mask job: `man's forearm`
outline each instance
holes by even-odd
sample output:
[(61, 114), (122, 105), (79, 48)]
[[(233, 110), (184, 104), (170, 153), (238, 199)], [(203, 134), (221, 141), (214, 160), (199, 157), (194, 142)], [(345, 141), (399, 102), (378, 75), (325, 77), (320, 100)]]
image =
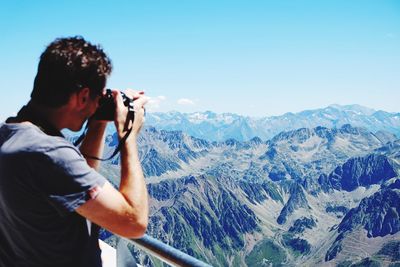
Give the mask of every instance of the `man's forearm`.
[(133, 209), (135, 214), (139, 214), (141, 223), (147, 224), (148, 216), (148, 196), (147, 189), (142, 169), (139, 158), (137, 145), (136, 136), (130, 136), (126, 141), (121, 150), (121, 179), (120, 186), (119, 190)]
[(101, 158), (103, 154), (104, 147), (105, 131), (107, 123), (105, 122), (92, 121), (89, 125), (87, 133), (80, 147), (80, 151), (84, 155), (89, 166), (97, 170), (99, 169), (100, 165), (100, 161), (89, 157), (94, 157)]

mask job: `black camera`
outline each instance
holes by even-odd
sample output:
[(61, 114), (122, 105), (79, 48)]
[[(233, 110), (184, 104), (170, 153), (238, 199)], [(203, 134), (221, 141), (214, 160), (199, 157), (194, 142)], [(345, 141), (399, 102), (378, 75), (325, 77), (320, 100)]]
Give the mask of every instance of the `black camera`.
[[(93, 114), (93, 119), (98, 120), (100, 120), (113, 121), (115, 116), (115, 105), (114, 100), (111, 89), (107, 89), (106, 92), (99, 101), (99, 106), (94, 115)], [(125, 93), (121, 92), (121, 93), (123, 100), (124, 105), (130, 110), (128, 111), (133, 113), (133, 99), (129, 98)]]

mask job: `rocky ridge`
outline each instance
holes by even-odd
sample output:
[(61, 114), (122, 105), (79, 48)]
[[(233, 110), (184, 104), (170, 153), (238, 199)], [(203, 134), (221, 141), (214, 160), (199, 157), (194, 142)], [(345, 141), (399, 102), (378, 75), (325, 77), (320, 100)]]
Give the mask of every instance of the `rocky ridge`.
[[(181, 132), (170, 132), (148, 127), (139, 139), (140, 154), (148, 181), (149, 192), (152, 198), (150, 234), (186, 252), (218, 266), (244, 266), (258, 261), (260, 253), (270, 255), (268, 251), (275, 250), (279, 252), (275, 263), (317, 265), (334, 260), (341, 252), (333, 253), (335, 246), (339, 248), (341, 243), (337, 225), (354, 225), (346, 233), (367, 225), (355, 211), (361, 205), (365, 211), (376, 202), (365, 200), (381, 193), (396, 190), (397, 182), (390, 183), (399, 172), (395, 157), (396, 137), (388, 133), (373, 133), (362, 128), (345, 125), (340, 128), (329, 129), (324, 127), (304, 128), (281, 133), (266, 141), (256, 138), (243, 142), (232, 139), (221, 142), (211, 142), (191, 137)], [(385, 214), (391, 214), (390, 229), (397, 231), (397, 217), (388, 209)], [(376, 235), (375, 225), (368, 228), (373, 239)], [(374, 220), (382, 215), (371, 215), (367, 220)], [(385, 238), (392, 232), (381, 231)], [(113, 143), (108, 142), (108, 149), (113, 150)]]

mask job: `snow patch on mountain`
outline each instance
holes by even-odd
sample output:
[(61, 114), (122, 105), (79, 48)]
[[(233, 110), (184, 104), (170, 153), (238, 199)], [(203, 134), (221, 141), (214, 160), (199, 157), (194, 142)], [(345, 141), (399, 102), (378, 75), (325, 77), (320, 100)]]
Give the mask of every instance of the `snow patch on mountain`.
[(336, 105), (332, 105), (325, 108), (312, 110), (307, 110), (296, 113), (286, 113), (280, 116), (274, 116), (261, 118), (257, 118), (228, 113), (218, 114), (210, 111), (189, 113), (170, 112), (164, 113), (147, 113), (146, 123), (159, 129), (170, 130), (181, 130), (190, 135), (212, 141), (221, 141), (233, 138), (239, 141), (246, 141), (256, 136), (260, 137), (264, 140), (269, 139), (280, 132), (292, 130), (300, 128), (313, 128), (319, 126), (331, 128), (335, 127), (339, 128), (345, 124), (351, 124), (354, 126), (364, 127), (371, 131), (375, 132), (379, 130), (383, 130), (391, 132), (400, 136), (400, 118), (399, 113), (391, 113), (383, 111), (378, 111), (357, 105), (348, 105), (344, 106)]

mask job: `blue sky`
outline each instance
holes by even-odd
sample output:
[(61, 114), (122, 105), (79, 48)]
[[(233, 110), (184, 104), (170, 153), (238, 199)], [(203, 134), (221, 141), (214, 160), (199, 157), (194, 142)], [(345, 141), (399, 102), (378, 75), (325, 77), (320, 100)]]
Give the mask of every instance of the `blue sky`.
[(3, 1), (0, 11), (0, 29), (2, 37), (0, 43), (0, 77), (1, 83), (0, 120), (15, 112), (28, 101), (40, 54), (48, 43), (57, 37), (80, 35), (94, 43), (100, 43), (112, 59), (114, 70), (107, 86), (117, 88), (134, 88), (144, 90), (152, 99), (149, 109), (153, 111), (176, 110), (186, 112), (210, 110), (217, 112), (230, 112), (253, 116), (268, 116), (322, 107), (332, 104), (357, 104), (393, 112), (400, 112), (400, 1), (339, 0), (315, 1), (296, 0), (256, 1), (181, 0), (137, 1), (64, 1), (19, 1)]

